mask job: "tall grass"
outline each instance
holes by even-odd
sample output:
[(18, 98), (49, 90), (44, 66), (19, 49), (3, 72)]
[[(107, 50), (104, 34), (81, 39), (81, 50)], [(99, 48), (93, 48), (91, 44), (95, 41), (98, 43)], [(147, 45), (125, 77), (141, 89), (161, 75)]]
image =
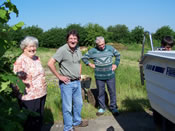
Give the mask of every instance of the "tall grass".
[[(126, 46), (128, 47), (123, 50), (119, 50), (119, 51), (121, 55), (121, 61), (119, 66), (117, 70), (116, 71), (116, 82), (117, 104), (120, 112), (136, 111), (140, 111), (149, 110), (150, 106), (149, 102), (147, 98), (147, 93), (145, 88), (146, 87), (141, 85), (140, 78), (138, 62), (141, 52), (141, 47), (142, 46), (134, 44), (136, 45), (128, 45)], [(40, 58), (43, 66), (46, 72), (46, 78), (48, 86), (47, 91), (47, 96), (46, 100), (44, 118), (45, 118), (45, 122), (62, 122), (63, 119), (62, 114), (62, 109), (61, 94), (60, 89), (58, 86), (58, 81), (56, 77), (51, 73), (47, 66), (47, 63), (50, 57), (54, 56), (53, 55), (56, 51), (56, 49), (38, 48), (37, 53), (37, 54)], [(85, 100), (84, 101), (82, 115), (83, 118), (90, 119), (96, 117), (96, 113), (97, 109)], [(82, 61), (82, 74), (84, 74), (89, 75), (92, 79), (91, 84), (91, 88), (96, 88), (95, 80), (94, 75), (94, 71), (88, 66), (86, 66)], [(19, 52), (21, 50), (17, 49), (14, 49), (13, 52)], [(111, 113), (108, 111), (104, 114), (108, 115)], [(9, 52), (9, 54), (12, 53), (12, 52)]]
[(62, 106), (61, 97), (60, 89), (58, 88), (58, 84), (54, 82), (48, 82), (47, 95), (45, 106), (45, 121), (48, 122), (53, 122), (62, 120), (62, 114), (61, 110)]
[[(147, 94), (145, 88), (145, 86), (141, 86), (140, 82), (139, 71), (136, 67), (132, 66), (121, 65), (118, 69), (116, 73), (116, 77), (117, 93), (117, 101), (119, 108), (119, 110), (124, 111), (141, 111), (145, 110), (149, 108), (149, 104), (147, 98)], [(146, 104), (146, 105), (144, 104), (145, 102)]]

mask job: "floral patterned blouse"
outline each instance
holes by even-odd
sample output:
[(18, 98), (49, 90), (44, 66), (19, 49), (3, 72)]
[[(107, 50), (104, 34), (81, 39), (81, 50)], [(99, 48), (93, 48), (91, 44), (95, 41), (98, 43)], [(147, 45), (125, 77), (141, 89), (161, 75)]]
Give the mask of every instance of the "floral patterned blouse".
[(41, 64), (39, 57), (35, 56), (32, 59), (23, 54), (21, 54), (18, 58), (14, 64), (14, 68), (13, 69), (14, 73), (19, 75), (25, 85), (26, 85), (25, 92), (21, 99), (24, 100), (33, 100), (41, 97), (47, 94), (46, 87), (45, 75), (44, 70)]

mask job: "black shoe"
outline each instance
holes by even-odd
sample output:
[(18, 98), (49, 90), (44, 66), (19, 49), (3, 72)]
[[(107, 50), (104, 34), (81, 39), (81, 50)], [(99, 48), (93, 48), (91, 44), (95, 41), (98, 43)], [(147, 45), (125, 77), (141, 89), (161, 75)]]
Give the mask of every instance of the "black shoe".
[(119, 114), (119, 110), (118, 112), (117, 108), (113, 109), (112, 108), (111, 112), (114, 116), (118, 116)]
[(84, 127), (88, 126), (88, 121), (86, 120), (82, 120), (80, 124), (72, 127), (76, 128), (80, 127)]

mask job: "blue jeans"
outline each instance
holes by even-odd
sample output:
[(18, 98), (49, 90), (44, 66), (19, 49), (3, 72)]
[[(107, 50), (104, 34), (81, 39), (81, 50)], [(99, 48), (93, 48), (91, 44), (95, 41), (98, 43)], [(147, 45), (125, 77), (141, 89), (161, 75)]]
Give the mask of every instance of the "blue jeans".
[(58, 83), (60, 84), (61, 91), (62, 103), (62, 108), (64, 124), (64, 131), (66, 131), (71, 130), (73, 125), (79, 125), (81, 122), (81, 111), (83, 103), (81, 91), (81, 85), (79, 80), (71, 82), (67, 83), (69, 84), (65, 84), (62, 82)]
[(116, 95), (115, 80), (115, 76), (114, 78), (107, 80), (97, 80), (96, 78), (96, 84), (98, 91), (98, 99), (100, 107), (101, 108), (106, 109), (105, 100), (105, 83), (107, 84), (107, 88), (109, 93), (110, 99), (110, 104), (109, 109), (112, 110), (116, 108), (117, 108), (116, 99)]

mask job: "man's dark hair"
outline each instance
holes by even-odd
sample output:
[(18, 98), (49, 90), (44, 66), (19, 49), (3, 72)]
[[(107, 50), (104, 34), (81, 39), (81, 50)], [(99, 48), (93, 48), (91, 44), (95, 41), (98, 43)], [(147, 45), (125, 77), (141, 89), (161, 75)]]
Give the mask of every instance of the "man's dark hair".
[(161, 45), (164, 47), (167, 45), (171, 46), (172, 48), (174, 44), (173, 38), (170, 36), (166, 36), (164, 37), (163, 38), (161, 42)]
[(79, 35), (77, 31), (76, 30), (73, 30), (69, 31), (66, 37), (66, 39), (67, 41), (70, 35), (77, 36), (77, 37), (79, 41)]

